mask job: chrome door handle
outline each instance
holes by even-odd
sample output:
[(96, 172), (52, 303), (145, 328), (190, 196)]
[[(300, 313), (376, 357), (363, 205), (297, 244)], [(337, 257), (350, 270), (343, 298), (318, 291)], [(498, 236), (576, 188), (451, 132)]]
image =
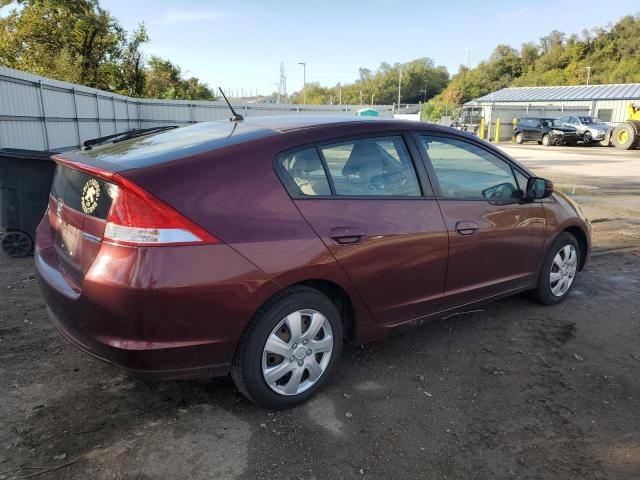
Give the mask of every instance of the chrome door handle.
[(364, 231), (358, 228), (352, 227), (336, 227), (331, 230), (329, 236), (333, 241), (337, 243), (342, 245), (351, 244), (355, 244), (361, 242), (365, 235)]
[(461, 235), (471, 235), (475, 233), (480, 227), (474, 222), (470, 221), (461, 221), (456, 223), (455, 230)]

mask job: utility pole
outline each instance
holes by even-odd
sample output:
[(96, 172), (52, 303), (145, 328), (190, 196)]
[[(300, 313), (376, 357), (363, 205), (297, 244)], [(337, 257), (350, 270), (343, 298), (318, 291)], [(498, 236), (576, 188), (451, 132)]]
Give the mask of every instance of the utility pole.
[(371, 104), (373, 107), (374, 101), (374, 95), (372, 92), (371, 97)]
[(400, 65), (398, 68), (399, 72), (398, 81), (398, 105), (397, 110), (399, 114), (400, 112), (401, 92), (402, 74), (402, 70)]
[(591, 66), (588, 66), (584, 68), (587, 70), (587, 76), (586, 85), (588, 86), (590, 84), (590, 80)]
[(303, 104), (307, 105), (306, 104), (306, 63), (304, 62), (298, 62), (298, 64), (303, 66)]
[(360, 105), (363, 105), (363, 97), (362, 90), (360, 90)]
[(339, 90), (339, 105), (342, 105), (342, 88), (340, 85)]
[(277, 103), (280, 103), (280, 95), (281, 97), (280, 88), (280, 83), (276, 82), (273, 84), (277, 86)]

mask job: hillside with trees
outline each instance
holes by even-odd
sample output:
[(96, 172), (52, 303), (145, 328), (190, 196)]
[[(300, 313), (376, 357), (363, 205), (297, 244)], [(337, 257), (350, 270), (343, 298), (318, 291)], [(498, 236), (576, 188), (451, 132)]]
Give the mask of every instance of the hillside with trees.
[(498, 45), (490, 57), (471, 69), (461, 66), (442, 93), (426, 104), (423, 111), (428, 119), (439, 119), (447, 110), (451, 110), (470, 100), (505, 87), (520, 86), (585, 85), (589, 74), (591, 84), (640, 82), (640, 16), (626, 16), (613, 25), (583, 31), (580, 35), (574, 34), (567, 36), (564, 32), (554, 31), (535, 42), (524, 43), (519, 50), (509, 45)]
[[(125, 31), (117, 19), (101, 7), (98, 0), (16, 0), (16, 7), (6, 17), (0, 18), (0, 65), (52, 78), (131, 96), (170, 99), (212, 100), (216, 97), (208, 86), (195, 77), (184, 78), (180, 67), (165, 59), (153, 56), (147, 60), (142, 53), (142, 46), (150, 40), (143, 24), (130, 34)], [(14, 3), (10, 0), (0, 0), (0, 8)]]
[[(306, 85), (306, 104), (335, 104), (339, 103), (348, 104), (391, 104), (398, 101), (398, 85), (401, 81), (401, 103), (419, 103), (431, 98), (442, 91), (449, 82), (449, 74), (445, 66), (436, 66), (431, 58), (421, 58), (402, 64), (394, 64), (382, 63), (376, 71), (365, 68), (359, 68), (359, 78), (354, 83), (342, 85), (338, 84), (332, 87), (323, 87), (317, 83), (311, 83)], [(291, 101), (299, 104), (303, 103), (304, 91), (293, 93)]]

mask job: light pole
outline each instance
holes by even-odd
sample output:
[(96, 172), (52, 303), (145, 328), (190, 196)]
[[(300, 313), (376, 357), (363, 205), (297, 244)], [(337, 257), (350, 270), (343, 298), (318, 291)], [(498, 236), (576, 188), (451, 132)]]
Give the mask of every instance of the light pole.
[(398, 103), (397, 110), (399, 114), (400, 112), (401, 90), (402, 73), (402, 69), (400, 65), (398, 68), (399, 69), (398, 86)]
[(298, 64), (303, 66), (303, 104), (307, 105), (306, 104), (306, 62), (298, 62)]
[(274, 86), (275, 84), (277, 87), (277, 103), (280, 103), (280, 84), (278, 82), (274, 82)]
[(591, 68), (592, 67), (588, 66), (584, 68), (587, 70), (587, 76), (586, 85), (588, 86), (590, 82), (590, 78)]

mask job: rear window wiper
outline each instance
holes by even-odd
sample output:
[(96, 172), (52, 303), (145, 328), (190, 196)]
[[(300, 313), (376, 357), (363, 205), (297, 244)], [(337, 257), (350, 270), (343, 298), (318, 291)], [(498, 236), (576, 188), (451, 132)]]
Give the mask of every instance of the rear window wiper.
[(178, 128), (177, 124), (169, 126), (154, 127), (143, 129), (135, 129), (128, 131), (105, 136), (85, 141), (83, 144), (83, 150), (89, 150), (94, 146), (102, 144), (108, 141), (116, 143), (148, 134), (161, 132), (167, 130)]

